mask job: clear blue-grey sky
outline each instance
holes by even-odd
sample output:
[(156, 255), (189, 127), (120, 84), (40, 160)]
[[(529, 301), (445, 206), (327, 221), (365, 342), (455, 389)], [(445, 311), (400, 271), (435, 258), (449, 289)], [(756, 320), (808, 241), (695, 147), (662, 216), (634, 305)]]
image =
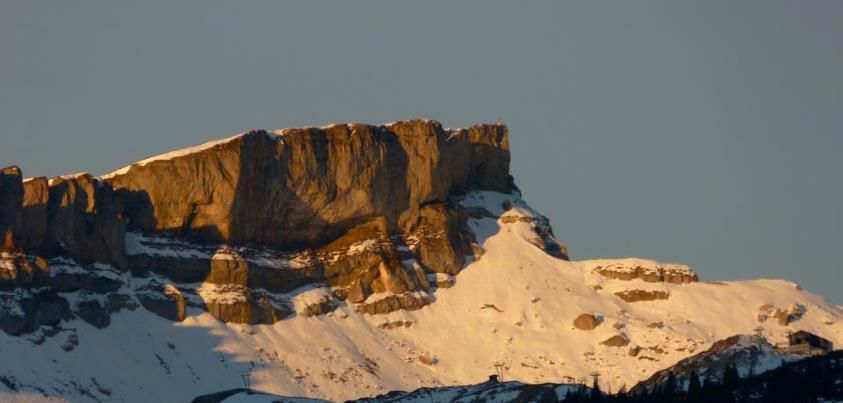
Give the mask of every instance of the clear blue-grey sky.
[(248, 128), (290, 127), (342, 121), (377, 123), (413, 117), (433, 118), (452, 128), (501, 118), (510, 126), (514, 175), (528, 202), (551, 218), (557, 236), (568, 243), (573, 257), (638, 256), (690, 264), (706, 279), (785, 277), (843, 304), (843, 230), (843, 1), (631, 1), (517, 2), (477, 1), (444, 2), (410, 1), (319, 2), (143, 1), (38, 2), (9, 0), (0, 4), (0, 165), (19, 164), (28, 176), (85, 171), (101, 174), (145, 156), (217, 138)]

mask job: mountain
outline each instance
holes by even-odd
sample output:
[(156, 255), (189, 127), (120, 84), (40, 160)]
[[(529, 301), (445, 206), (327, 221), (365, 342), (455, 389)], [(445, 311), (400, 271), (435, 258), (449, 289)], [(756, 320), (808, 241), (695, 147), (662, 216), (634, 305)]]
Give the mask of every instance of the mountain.
[[(843, 351), (789, 361), (764, 372), (741, 371), (741, 357), (752, 356), (767, 349), (758, 347), (766, 343), (756, 337), (739, 335), (717, 342), (722, 345), (682, 361), (675, 366), (658, 372), (682, 374), (688, 363), (713, 364), (711, 368), (703, 366), (695, 369), (707, 372), (694, 387), (679, 376), (657, 384), (650, 382), (658, 377), (640, 383), (628, 393), (609, 393), (577, 384), (526, 384), (519, 382), (498, 382), (491, 379), (487, 382), (472, 385), (420, 388), (411, 392), (394, 391), (371, 398), (361, 399), (353, 402), (534, 402), (539, 403), (563, 401), (567, 403), (587, 402), (622, 403), (666, 403), (739, 402), (780, 403), (807, 402), (818, 403), (843, 401)], [(298, 402), (310, 400), (272, 395), (241, 388), (197, 397), (192, 403), (227, 403)], [(724, 373), (717, 375), (713, 369), (727, 367)]]
[(653, 393), (672, 381), (678, 389), (687, 390), (691, 382), (691, 377), (696, 376), (701, 383), (705, 380), (721, 381), (729, 376), (727, 372), (733, 369), (736, 377), (745, 378), (780, 367), (783, 363), (797, 361), (805, 357), (787, 353), (778, 349), (761, 336), (736, 335), (716, 342), (707, 350), (682, 360), (669, 368), (658, 371), (647, 379), (636, 384), (629, 392), (634, 395), (644, 393)]
[[(570, 393), (580, 392), (589, 393), (589, 388), (581, 385), (568, 385), (547, 383), (534, 385), (517, 382), (499, 382), (491, 380), (490, 381), (473, 385), (432, 387), (420, 388), (411, 392), (394, 391), (371, 398), (366, 398), (352, 401), (356, 403), (378, 403), (419, 402), (456, 402), (460, 403), (481, 402), (519, 402), (554, 403), (564, 398)], [(306, 403), (300, 398), (294, 398), (262, 393), (247, 389), (239, 388), (198, 397), (191, 402), (196, 403), (259, 403), (263, 402)]]
[(451, 130), (434, 121), (414, 120), (383, 125), (342, 124), (314, 128), (253, 131), (146, 159), (99, 178), (87, 174), (25, 179), (15, 166), (0, 173), (0, 233), (5, 234), (0, 271), (0, 363), (0, 396), (7, 399), (59, 397), (71, 401), (188, 401), (197, 396), (245, 386), (271, 394), (337, 400), (377, 396), (389, 391), (482, 383), (499, 368), (505, 379), (537, 384), (583, 381), (597, 370), (604, 388), (626, 388), (735, 334), (759, 333), (774, 343), (782, 343), (789, 331), (803, 330), (843, 344), (843, 309), (782, 279), (704, 283), (689, 266), (633, 258), (571, 261), (544, 216), (528, 206), (509, 174), (508, 128), (498, 124)]
[[(699, 378), (697, 383), (689, 384), (676, 377), (658, 385), (654, 385), (649, 382), (643, 382), (630, 393), (610, 395), (604, 394), (597, 394), (590, 390), (577, 391), (566, 395), (564, 401), (570, 403), (600, 401), (606, 403), (632, 403), (637, 402), (660, 403), (701, 403), (706, 402), (739, 403), (784, 403), (803, 402), (818, 403), (843, 401), (843, 351), (839, 350), (829, 353), (780, 363), (780, 365), (766, 371), (754, 374), (750, 371), (741, 371), (740, 357), (732, 356), (739, 362), (716, 363), (706, 359), (715, 357), (718, 352), (701, 359), (718, 367), (725, 363), (728, 368), (721, 376), (710, 372)], [(718, 353), (725, 353), (723, 359), (729, 359), (731, 354), (726, 350), (753, 350), (758, 353), (759, 340), (751, 341), (749, 336), (737, 336), (723, 342), (731, 345)], [(669, 369), (664, 372), (682, 374), (683, 368), (677, 364), (677, 368)], [(657, 386), (654, 390), (649, 386)]]

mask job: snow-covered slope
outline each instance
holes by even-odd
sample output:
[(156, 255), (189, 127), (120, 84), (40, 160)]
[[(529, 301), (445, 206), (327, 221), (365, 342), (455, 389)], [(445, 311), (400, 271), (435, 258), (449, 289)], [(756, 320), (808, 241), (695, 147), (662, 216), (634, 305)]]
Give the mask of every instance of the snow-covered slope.
[(200, 396), (193, 400), (193, 403), (323, 403), (327, 401), (320, 399), (314, 399), (295, 397), (288, 397), (260, 392), (245, 388), (239, 388)]
[[(582, 379), (599, 370), (604, 389), (631, 385), (676, 362), (710, 347), (713, 342), (737, 334), (761, 333), (774, 344), (784, 341), (787, 330), (804, 329), (839, 344), (843, 343), (843, 309), (784, 280), (709, 282), (658, 281), (646, 276), (624, 280), (599, 273), (607, 264), (670, 277), (665, 273), (688, 274), (682, 265), (666, 265), (644, 260), (565, 261), (551, 256), (536, 245), (536, 213), (515, 195), (475, 191), (460, 201), (465, 207), (486, 212), (468, 220), (484, 254), (461, 271), (453, 287), (435, 289), (433, 303), (416, 311), (398, 311), (383, 315), (363, 315), (347, 304), (324, 316), (295, 315), (272, 325), (225, 324), (203, 311), (189, 311), (185, 322), (173, 323), (142, 309), (113, 314), (111, 325), (100, 330), (78, 320), (63, 324), (58, 334), (39, 338), (44, 332), (20, 337), (0, 335), (0, 398), (18, 392), (62, 397), (70, 401), (187, 401), (199, 395), (243, 386), (243, 376), (247, 376), (253, 389), (286, 396), (303, 396), (336, 400), (378, 395), (391, 390), (412, 390), (427, 386), (474, 384), (484, 382), (500, 362), (504, 367), (504, 379), (531, 383), (558, 382)], [(571, 322), (582, 313), (593, 314), (599, 323), (593, 330), (579, 330)], [(786, 325), (768, 318), (775, 309), (786, 313)]]
[(492, 403), (557, 401), (563, 399), (569, 392), (586, 391), (586, 387), (581, 385), (539, 384), (534, 385), (517, 382), (500, 382), (490, 381), (481, 384), (462, 386), (453, 386), (430, 388), (423, 388), (410, 392), (393, 392), (370, 399), (362, 399), (361, 403), (368, 401), (382, 403), (400, 403), (447, 402), (462, 403), (483, 402)]
[(801, 360), (806, 357), (778, 350), (761, 336), (737, 335), (717, 342), (707, 350), (684, 359), (672, 366), (657, 372), (649, 378), (637, 384), (629, 391), (633, 394), (638, 394), (645, 391), (650, 393), (662, 386), (671, 378), (681, 390), (687, 390), (691, 381), (691, 376), (695, 376), (702, 383), (706, 380), (713, 380), (722, 382), (726, 377), (727, 368), (733, 367), (738, 377), (745, 378), (780, 367), (783, 363)]
[[(494, 403), (548, 401), (549, 398), (553, 401), (562, 399), (570, 392), (585, 391), (589, 389), (584, 386), (577, 385), (543, 384), (532, 385), (515, 381), (509, 382), (490, 381), (481, 384), (437, 387), (424, 387), (410, 392), (394, 391), (371, 398), (358, 399), (353, 402), (406, 403), (448, 402), (461, 403), (481, 402)], [(302, 398), (293, 398), (257, 392), (247, 389), (231, 390), (198, 397), (193, 403), (204, 403), (212, 401), (220, 403), (311, 403), (321, 402), (325, 400), (313, 400)]]

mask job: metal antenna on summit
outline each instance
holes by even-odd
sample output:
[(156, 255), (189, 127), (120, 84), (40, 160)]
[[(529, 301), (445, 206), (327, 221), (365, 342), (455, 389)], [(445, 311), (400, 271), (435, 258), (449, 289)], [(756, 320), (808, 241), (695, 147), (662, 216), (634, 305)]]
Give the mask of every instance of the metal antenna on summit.
[(504, 375), (505, 363), (503, 362), (495, 362), (494, 365), (496, 369), (496, 373), (498, 377), (498, 380), (502, 382), (504, 379)]
[(593, 378), (593, 386), (596, 387), (599, 385), (599, 379), (601, 375), (599, 372), (593, 372), (589, 375)]
[(247, 371), (245, 372), (241, 372), (241, 378), (246, 389), (250, 389), (250, 373), (251, 372)]

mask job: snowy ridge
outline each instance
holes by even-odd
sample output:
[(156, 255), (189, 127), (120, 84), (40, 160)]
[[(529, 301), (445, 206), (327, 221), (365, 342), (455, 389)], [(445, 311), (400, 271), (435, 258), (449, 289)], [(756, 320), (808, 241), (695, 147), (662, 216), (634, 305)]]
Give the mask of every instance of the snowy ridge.
[(677, 272), (688, 275), (694, 275), (695, 273), (689, 266), (675, 263), (660, 263), (653, 265), (654, 261), (638, 258), (625, 258), (621, 259), (593, 259), (588, 261), (594, 268), (594, 270), (607, 269), (618, 272), (627, 273), (633, 273), (637, 268), (641, 268), (648, 273), (653, 273), (659, 269)]
[[(460, 201), (463, 206), (487, 212), (470, 216), (469, 223), (485, 253), (458, 273), (452, 288), (439, 288), (432, 293), (434, 303), (414, 311), (395, 311), (384, 315), (367, 315), (340, 301), (338, 309), (321, 316), (294, 315), (273, 325), (223, 324), (204, 311), (189, 306), (185, 322), (172, 323), (143, 309), (125, 310), (113, 315), (111, 326), (99, 330), (80, 320), (64, 323), (63, 329), (71, 329), (78, 342), (71, 352), (62, 348), (71, 330), (64, 331), (35, 343), (29, 338), (0, 334), (0, 362), (16, 363), (0, 368), (0, 377), (10, 380), (20, 392), (61, 396), (75, 402), (188, 401), (195, 396), (243, 386), (241, 373), (249, 373), (252, 388), (281, 396), (304, 396), (335, 401), (376, 395), (392, 390), (483, 383), (495, 371), (495, 361), (504, 363), (505, 379), (536, 384), (583, 378), (597, 369), (602, 373), (601, 384), (618, 391), (622, 384), (628, 387), (687, 357), (708, 349), (716, 341), (738, 334), (759, 333), (773, 344), (784, 342), (787, 332), (803, 329), (843, 345), (843, 308), (783, 280), (671, 283), (611, 279), (594, 272), (594, 266), (612, 261), (564, 261), (553, 257), (529, 241), (537, 236), (530, 222), (506, 217), (532, 216), (537, 214), (516, 195), (474, 191)], [(773, 321), (757, 321), (759, 307), (765, 304), (780, 307), (802, 304), (805, 313), (785, 327)], [(298, 308), (320, 300), (331, 292), (326, 289), (303, 288), (287, 295)], [(627, 302), (614, 293), (630, 290), (663, 291), (668, 299)], [(176, 245), (169, 249), (144, 238), (136, 239), (140, 253), (183, 253)], [(594, 330), (579, 330), (571, 322), (583, 312), (595, 315), (601, 320)], [(617, 335), (630, 342), (617, 347), (600, 343)], [(0, 382), (0, 401), (12, 392)], [(650, 266), (658, 263), (644, 260), (638, 262)]]
[(126, 173), (134, 166), (143, 166), (155, 161), (165, 160), (169, 160), (201, 152), (205, 150), (226, 144), (243, 136), (247, 132), (242, 132), (223, 139), (210, 141), (194, 146), (184, 148), (153, 156), (133, 163), (110, 173), (100, 176), (100, 179), (106, 180)]
[[(244, 136), (251, 132), (245, 131), (225, 138), (206, 142), (193, 146), (183, 148), (152, 156), (135, 162), (111, 172), (97, 177), (102, 180), (107, 180), (128, 173), (133, 166), (143, 166), (156, 161), (169, 160), (186, 156), (202, 152), (231, 142)], [(262, 131), (273, 136), (276, 140), (283, 141), (283, 137), (291, 131), (298, 130), (294, 128), (283, 128), (279, 129), (267, 129)], [(339, 126), (344, 126), (351, 128), (357, 125), (364, 125), (356, 123), (332, 123), (317, 127), (324, 130)], [(454, 129), (446, 128), (444, 130), (453, 136), (462, 129)], [(396, 121), (384, 124), (383, 127), (389, 127), (401, 123)], [(427, 119), (420, 119), (420, 121), (427, 123), (434, 123), (435, 121)], [(314, 128), (312, 127), (303, 127), (299, 129)], [(75, 174), (78, 175), (85, 173)]]

